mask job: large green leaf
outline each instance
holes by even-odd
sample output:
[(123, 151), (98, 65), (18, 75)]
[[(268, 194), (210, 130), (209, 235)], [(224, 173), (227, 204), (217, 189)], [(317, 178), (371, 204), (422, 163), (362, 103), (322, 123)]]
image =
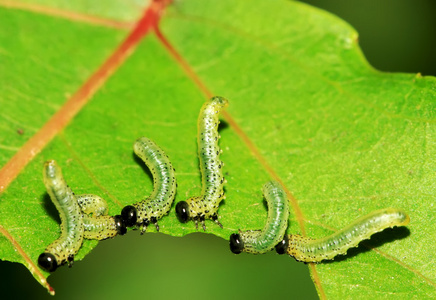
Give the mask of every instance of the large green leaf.
[[(240, 229), (258, 229), (264, 225), (266, 214), (261, 192), (262, 185), (272, 178), (281, 180), (291, 195), (292, 209), (288, 233), (305, 233), (313, 237), (322, 237), (344, 226), (356, 218), (377, 209), (391, 206), (405, 209), (410, 214), (411, 224), (405, 229), (388, 230), (364, 244), (372, 250), (362, 246), (333, 262), (309, 266), (320, 296), (355, 298), (365, 296), (435, 297), (435, 263), (433, 245), (436, 235), (432, 228), (435, 212), (432, 199), (436, 174), (432, 157), (435, 152), (435, 128), (434, 123), (436, 82), (434, 78), (407, 74), (388, 74), (375, 71), (367, 63), (358, 49), (356, 32), (336, 17), (299, 3), (283, 1), (218, 1), (191, 0), (176, 2), (168, 9), (160, 24), (163, 35), (181, 56), (176, 59), (157, 35), (146, 35), (131, 57), (121, 66), (65, 129), (56, 136), (24, 169), (0, 197), (0, 224), (17, 243), (0, 236), (0, 258), (32, 266), (13, 247), (19, 245), (35, 265), (39, 254), (59, 235), (57, 214), (45, 193), (41, 172), (43, 162), (48, 159), (57, 159), (69, 184), (76, 193), (96, 193), (108, 199), (111, 214), (119, 213), (122, 207), (138, 200), (151, 192), (151, 179), (131, 151), (136, 137), (146, 136), (154, 140), (167, 152), (177, 171), (178, 187), (176, 202), (200, 192), (200, 177), (196, 152), (196, 118), (205, 97), (203, 88), (196, 84), (196, 75), (208, 90), (228, 98), (230, 103), (221, 133), (222, 160), (225, 164), (227, 198), (219, 211), (224, 230), (207, 221), (208, 232), (224, 238)], [(0, 9), (1, 19), (11, 30), (1, 31), (2, 58), (1, 117), (0, 163), (5, 164), (104, 60), (128, 32), (22, 11)], [(179, 224), (173, 211), (159, 222), (162, 233), (181, 237), (196, 230), (193, 223)], [(98, 243), (87, 240), (75, 259), (82, 259)], [(192, 68), (193, 74), (186, 71), (184, 61)], [(292, 258), (282, 257), (284, 265)]]

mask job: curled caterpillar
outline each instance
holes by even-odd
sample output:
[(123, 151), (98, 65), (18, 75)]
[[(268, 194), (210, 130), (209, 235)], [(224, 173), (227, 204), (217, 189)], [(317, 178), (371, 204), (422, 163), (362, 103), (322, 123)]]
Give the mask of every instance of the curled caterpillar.
[(285, 192), (280, 184), (275, 181), (270, 181), (263, 186), (263, 193), (267, 201), (268, 207), (268, 218), (266, 224), (262, 230), (239, 231), (239, 234), (232, 234), (230, 237), (230, 248), (233, 253), (238, 254), (242, 252), (242, 251), (250, 253), (259, 254), (265, 253), (273, 249), (284, 237), (288, 223), (289, 213), (289, 202)]
[(38, 261), (39, 265), (44, 269), (50, 272), (56, 271), (57, 267), (67, 262), (71, 266), (74, 260), (74, 256), (78, 251), (82, 244), (84, 232), (83, 217), (81, 209), (74, 194), (67, 185), (62, 175), (61, 169), (53, 159), (44, 163), (43, 173), (44, 183), (52, 201), (60, 214), (61, 224), (61, 237), (56, 240), (46, 248), (44, 252), (39, 256)]
[(158, 220), (168, 213), (174, 200), (177, 186), (175, 176), (175, 171), (168, 157), (161, 148), (160, 148), (151, 140), (145, 137), (137, 139), (134, 145), (134, 151), (145, 163), (150, 170), (153, 176), (153, 191), (150, 196), (144, 200), (132, 205), (127, 206), (122, 209), (121, 215), (126, 226), (130, 226), (137, 225), (141, 226), (141, 233), (144, 233), (150, 222), (154, 224), (157, 231), (159, 231)]
[(89, 239), (96, 239), (100, 240), (120, 234), (125, 234), (126, 228), (120, 216), (106, 216), (107, 212), (107, 203), (100, 197), (93, 195), (85, 195), (75, 196), (64, 180), (61, 170), (54, 160), (45, 162), (43, 171), (44, 183), (52, 201), (55, 205), (60, 215), (61, 223), (61, 237), (48, 246), (38, 259), (38, 264), (44, 269), (50, 272), (56, 271), (57, 267), (68, 262), (70, 267), (74, 260), (74, 256), (80, 248), (84, 238)]
[(102, 198), (98, 196), (90, 194), (86, 194), (84, 195), (77, 195), (76, 197), (83, 214), (84, 236), (85, 239), (92, 239), (101, 240), (113, 237), (117, 235), (124, 235), (127, 230), (121, 215), (111, 216), (107, 216), (108, 208), (106, 201)]
[(336, 255), (346, 254), (347, 250), (356, 246), (363, 240), (370, 238), (370, 236), (387, 228), (397, 226), (404, 226), (409, 224), (410, 218), (403, 210), (392, 208), (378, 210), (373, 212), (356, 220), (345, 228), (327, 237), (319, 239), (313, 239), (296, 235), (287, 235), (276, 247), (277, 253), (282, 254), (286, 253), (295, 258), (296, 260), (306, 262), (319, 262), (323, 260), (328, 260), (333, 259)]
[(193, 219), (198, 230), (198, 221), (200, 221), (205, 232), (205, 219), (213, 219), (222, 229), (222, 224), (219, 222), (217, 212), (220, 202), (225, 199), (223, 187), (225, 182), (222, 170), (223, 164), (219, 156), (222, 151), (219, 147), (218, 140), (220, 137), (218, 133), (219, 117), (221, 110), (228, 106), (228, 102), (225, 98), (219, 97), (213, 97), (204, 104), (201, 109), (198, 120), (198, 134), (197, 138), (198, 144), (198, 152), (202, 182), (202, 188), (201, 195), (189, 198), (185, 201), (178, 202), (176, 206), (176, 213), (179, 220), (184, 223), (191, 219)]

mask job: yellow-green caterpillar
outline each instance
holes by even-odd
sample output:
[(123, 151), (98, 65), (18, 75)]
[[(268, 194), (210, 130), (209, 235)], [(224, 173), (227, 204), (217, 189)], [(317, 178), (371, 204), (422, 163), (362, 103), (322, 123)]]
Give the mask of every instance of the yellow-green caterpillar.
[(345, 228), (327, 237), (319, 239), (313, 239), (296, 235), (291, 235), (285, 236), (281, 243), (276, 246), (277, 253), (282, 254), (286, 253), (295, 258), (296, 260), (306, 262), (319, 262), (323, 260), (329, 260), (338, 255), (345, 254), (351, 248), (355, 247), (363, 240), (370, 238), (370, 236), (387, 228), (397, 226), (404, 226), (409, 224), (410, 218), (403, 210), (392, 208), (378, 210), (373, 212), (356, 220)]
[(219, 115), (223, 108), (228, 107), (228, 102), (225, 98), (219, 97), (214, 97), (204, 103), (201, 109), (198, 120), (198, 134), (197, 138), (198, 144), (198, 154), (202, 179), (202, 188), (201, 195), (189, 198), (185, 201), (178, 202), (176, 206), (176, 213), (180, 221), (184, 223), (191, 219), (193, 219), (198, 230), (198, 221), (202, 222), (203, 229), (206, 230), (204, 219), (213, 219), (222, 229), (222, 226), (218, 219), (217, 213), (220, 202), (225, 199), (223, 187), (225, 182), (222, 170), (223, 163), (220, 159), (220, 153), (223, 151), (219, 148), (218, 141), (220, 137), (218, 133)]
[(75, 196), (64, 180), (61, 170), (54, 160), (44, 163), (43, 173), (44, 183), (52, 201), (56, 207), (60, 215), (61, 223), (61, 237), (48, 246), (38, 259), (39, 265), (44, 269), (50, 272), (56, 271), (57, 267), (67, 262), (71, 266), (74, 260), (74, 256), (80, 248), (83, 242), (83, 238), (100, 240), (120, 234), (126, 233), (126, 228), (120, 216), (100, 216), (107, 213), (107, 204), (102, 198), (92, 195), (87, 195)]
[(124, 235), (127, 230), (121, 215), (111, 216), (107, 216), (108, 208), (106, 201), (102, 198), (98, 196), (89, 194), (75, 196), (83, 212), (84, 238), (87, 239), (92, 239), (101, 240), (113, 237), (117, 235)]
[(287, 198), (286, 193), (278, 181), (270, 181), (263, 186), (263, 193), (268, 205), (268, 218), (266, 224), (262, 230), (239, 231), (239, 234), (232, 234), (230, 237), (230, 248), (233, 253), (238, 254), (242, 252), (242, 251), (250, 253), (259, 254), (265, 253), (273, 249), (284, 237), (288, 223), (289, 213), (289, 202)]
[(67, 185), (62, 175), (61, 169), (54, 160), (45, 162), (43, 172), (44, 183), (52, 201), (60, 214), (61, 224), (61, 237), (56, 240), (46, 248), (44, 252), (38, 257), (38, 262), (41, 267), (50, 272), (55, 271), (57, 267), (67, 262), (71, 266), (74, 260), (74, 256), (78, 251), (82, 245), (84, 232), (83, 219), (83, 215), (80, 207), (74, 194)]
[(141, 233), (145, 232), (146, 228), (150, 222), (154, 224), (159, 232), (159, 228), (157, 221), (166, 214), (170, 209), (175, 197), (177, 185), (175, 175), (175, 171), (168, 157), (161, 148), (160, 148), (151, 140), (145, 137), (137, 139), (134, 145), (134, 153), (141, 158), (150, 170), (153, 176), (153, 191), (150, 196), (144, 200), (129, 206), (124, 207), (121, 213), (124, 223), (128, 226), (138, 225), (142, 227)]
[(84, 215), (83, 219), (84, 231), (84, 238), (87, 239), (103, 240), (104, 239), (111, 238), (117, 235), (124, 235), (127, 231), (122, 218), (120, 215), (112, 216), (108, 216), (92, 217)]

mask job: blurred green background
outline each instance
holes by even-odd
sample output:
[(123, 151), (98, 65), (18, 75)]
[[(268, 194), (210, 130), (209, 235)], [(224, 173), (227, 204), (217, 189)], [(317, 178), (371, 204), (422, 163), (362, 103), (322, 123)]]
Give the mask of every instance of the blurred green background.
[(394, 72), (420, 73), (424, 75), (436, 76), (436, 1), (432, 0), (385, 0), (381, 1), (371, 0), (307, 0), (301, 1), (331, 12), (351, 24), (359, 32), (359, 43), (367, 59), (373, 67), (381, 71)]
[[(297, 263), (293, 259), (273, 253), (255, 256), (246, 254), (234, 255), (229, 251), (228, 242), (212, 235), (199, 233), (180, 238), (176, 238), (159, 234), (146, 234), (141, 237), (138, 231), (132, 231), (123, 237), (101, 242), (96, 249), (82, 261), (75, 264), (73, 268), (62, 267), (49, 277), (49, 281), (56, 291), (56, 299), (81, 299), (101, 298), (110, 299), (143, 298), (165, 299), (169, 298), (188, 299), (198, 299), (203, 298), (218, 299), (226, 297), (254, 298), (258, 299), (284, 297), (282, 296), (310, 299), (316, 299), (317, 295), (306, 265)], [(391, 72), (419, 72), (425, 75), (436, 75), (436, 2), (431, 0), (386, 0), (382, 1), (330, 0), (308, 0), (303, 2), (322, 8), (335, 14), (348, 22), (359, 32), (361, 48), (370, 63), (379, 70)], [(5, 299), (52, 299), (44, 288), (40, 286), (23, 265), (0, 261), (0, 289)]]

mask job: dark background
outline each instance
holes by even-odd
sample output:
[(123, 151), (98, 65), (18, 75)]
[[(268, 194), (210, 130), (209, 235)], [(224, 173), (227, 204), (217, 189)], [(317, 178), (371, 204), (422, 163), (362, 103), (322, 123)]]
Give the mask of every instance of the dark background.
[(370, 64), (380, 71), (395, 72), (420, 73), (424, 75), (436, 76), (436, 1), (430, 0), (385, 0), (381, 1), (371, 0), (306, 0), (299, 2), (304, 2), (331, 12), (351, 24), (359, 34), (359, 44)]
[[(193, 234), (183, 238), (176, 238), (159, 234), (146, 234), (141, 237), (137, 231), (113, 240), (103, 241), (82, 262), (77, 262), (73, 268), (62, 267), (49, 277), (49, 282), (56, 288), (57, 299), (83, 299), (98, 298), (113, 299), (170, 298), (187, 299), (237, 297), (244, 298), (276, 298), (280, 297), (317, 298), (315, 289), (311, 280), (306, 265), (296, 262), (292, 259), (271, 253), (257, 256), (244, 254), (236, 255), (230, 253), (227, 241), (208, 234)], [(359, 43), (370, 64), (381, 71), (419, 73), (426, 75), (436, 75), (436, 1), (428, 0), (386, 0), (382, 1), (368, 0), (309, 0), (302, 1), (324, 9), (333, 13), (350, 23), (360, 34)], [(53, 299), (36, 281), (24, 266), (16, 263), (0, 262), (0, 290), (5, 299)]]

